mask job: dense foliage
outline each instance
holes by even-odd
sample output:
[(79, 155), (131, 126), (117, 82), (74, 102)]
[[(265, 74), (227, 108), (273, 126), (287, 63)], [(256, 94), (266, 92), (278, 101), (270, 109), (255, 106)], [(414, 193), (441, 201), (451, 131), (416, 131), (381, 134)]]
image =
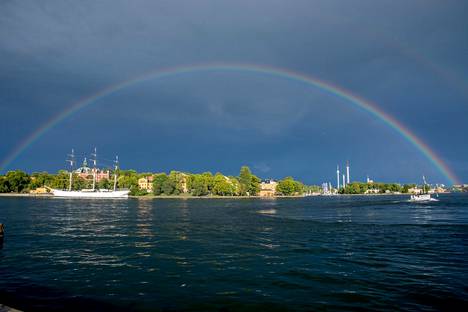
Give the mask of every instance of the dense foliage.
[(213, 174), (209, 172), (198, 174), (183, 173), (176, 171), (171, 171), (169, 175), (162, 173), (155, 174), (153, 177), (153, 195), (157, 196), (164, 195), (168, 196), (175, 195), (186, 194), (194, 196), (206, 196), (210, 195), (221, 196), (252, 196), (257, 195), (260, 190), (260, 179), (251, 173), (250, 169), (245, 166), (241, 168), (239, 177), (227, 176), (220, 173)]
[[(417, 186), (414, 184), (406, 184), (402, 185), (395, 183), (371, 183), (353, 182), (349, 184), (344, 188), (341, 188), (339, 192), (342, 194), (356, 194), (377, 193), (408, 193), (410, 189)], [(429, 188), (428, 184), (425, 187)]]
[[(220, 173), (213, 174), (208, 172), (194, 174), (177, 171), (172, 171), (168, 174), (164, 173), (139, 173), (134, 170), (119, 170), (117, 185), (118, 189), (130, 189), (130, 195), (139, 196), (149, 195), (148, 190), (139, 187), (139, 179), (151, 177), (152, 195), (159, 196), (258, 196), (261, 188), (261, 180), (250, 171), (249, 167), (244, 166), (240, 169), (239, 176), (226, 176)], [(26, 193), (41, 187), (60, 189), (68, 189), (69, 183), (69, 171), (60, 171), (55, 174), (44, 172), (37, 172), (30, 175), (20, 170), (14, 170), (0, 176), (0, 193)], [(352, 182), (339, 190), (340, 194), (394, 193), (408, 193), (413, 188), (417, 187), (416, 184), (378, 183), (372, 183)], [(307, 186), (291, 177), (287, 177), (277, 183), (276, 190), (276, 195), (283, 196), (295, 196), (307, 193), (319, 193), (323, 190), (318, 186)], [(92, 187), (92, 180), (82, 178), (73, 173), (73, 190), (80, 190)], [(102, 179), (96, 185), (97, 189), (112, 189), (114, 185), (114, 180)]]
[[(139, 187), (139, 179), (151, 177), (153, 179), (148, 182), (152, 184), (152, 194), (156, 196), (175, 196), (179, 195), (190, 196), (255, 196), (259, 194), (261, 181), (260, 178), (254, 175), (247, 166), (243, 166), (240, 170), (239, 176), (226, 176), (220, 173), (213, 174), (209, 172), (197, 174), (185, 173), (177, 171), (172, 171), (168, 174), (164, 173), (139, 173), (134, 170), (119, 170), (118, 175), (117, 187), (120, 189), (130, 189), (130, 195), (139, 196), (148, 195), (148, 191)], [(69, 172), (65, 171), (60, 171), (55, 174), (51, 174), (46, 172), (37, 172), (30, 175), (22, 171), (9, 171), (6, 175), (0, 177), (0, 193), (25, 193), (42, 187), (66, 190), (69, 186)], [(75, 173), (73, 175), (73, 190), (79, 190), (93, 187), (91, 176), (83, 179)], [(101, 189), (113, 189), (113, 180), (103, 179), (96, 183), (96, 188)], [(296, 187), (293, 194), (298, 194), (304, 189), (301, 187)]]
[(299, 195), (303, 193), (305, 189), (304, 185), (300, 182), (295, 180), (291, 177), (288, 177), (278, 182), (278, 184), (276, 190), (279, 195), (290, 196), (295, 195)]

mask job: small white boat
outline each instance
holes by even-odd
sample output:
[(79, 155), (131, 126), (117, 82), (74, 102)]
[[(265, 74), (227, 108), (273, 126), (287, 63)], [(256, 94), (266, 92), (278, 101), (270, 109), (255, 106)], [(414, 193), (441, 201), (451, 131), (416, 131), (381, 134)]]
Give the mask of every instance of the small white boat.
[(436, 200), (432, 198), (430, 194), (414, 194), (410, 196), (410, 201), (420, 202)]
[(416, 202), (421, 202), (438, 201), (438, 199), (433, 198), (430, 196), (432, 195), (427, 192), (425, 192), (426, 186), (427, 185), (426, 180), (424, 175), (423, 178), (423, 189), (421, 193), (419, 194), (415, 194), (411, 195), (409, 201)]

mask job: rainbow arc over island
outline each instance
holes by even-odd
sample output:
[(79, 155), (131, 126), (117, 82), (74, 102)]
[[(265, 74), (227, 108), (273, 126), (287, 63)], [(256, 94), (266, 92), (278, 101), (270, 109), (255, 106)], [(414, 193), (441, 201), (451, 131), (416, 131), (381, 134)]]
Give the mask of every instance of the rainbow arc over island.
[(399, 121), (384, 111), (374, 103), (354, 94), (350, 91), (336, 85), (314, 77), (310, 75), (288, 69), (264, 65), (240, 63), (203, 63), (201, 64), (185, 65), (153, 70), (116, 84), (111, 85), (83, 98), (71, 104), (65, 109), (50, 119), (21, 141), (0, 163), (0, 170), (6, 169), (21, 154), (51, 129), (82, 109), (97, 102), (101, 99), (125, 88), (150, 80), (156, 80), (196, 72), (214, 72), (219, 71), (230, 72), (241, 72), (268, 75), (305, 84), (324, 93), (340, 98), (377, 118), (393, 129), (419, 150), (451, 184), (459, 184), (459, 179), (442, 159), (424, 142)]

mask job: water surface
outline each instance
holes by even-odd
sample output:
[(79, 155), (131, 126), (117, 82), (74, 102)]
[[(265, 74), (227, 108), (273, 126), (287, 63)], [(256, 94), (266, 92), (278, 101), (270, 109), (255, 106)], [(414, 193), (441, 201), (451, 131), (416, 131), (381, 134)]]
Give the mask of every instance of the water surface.
[(299, 199), (269, 199), (115, 200), (71, 200), (47, 198), (0, 198), (0, 222), (5, 224), (6, 237), (0, 253), (0, 302), (20, 309), (49, 311), (62, 309), (87, 311), (96, 310), (200, 310), (253, 310), (429, 310), (467, 310), (468, 303), (468, 195), (441, 195), (440, 201), (423, 204), (408, 203), (405, 196), (345, 197), (314, 197)]

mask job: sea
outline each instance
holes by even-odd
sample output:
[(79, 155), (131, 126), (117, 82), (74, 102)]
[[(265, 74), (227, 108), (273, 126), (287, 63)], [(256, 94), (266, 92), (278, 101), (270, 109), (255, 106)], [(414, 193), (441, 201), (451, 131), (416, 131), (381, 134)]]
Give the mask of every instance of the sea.
[(22, 197), (0, 197), (0, 223), (4, 223), (5, 233), (0, 252), (0, 304), (26, 311), (442, 311), (468, 311), (468, 194), (441, 194), (436, 202), (419, 203), (409, 202), (407, 196), (344, 196), (262, 199), (156, 199), (96, 200)]

